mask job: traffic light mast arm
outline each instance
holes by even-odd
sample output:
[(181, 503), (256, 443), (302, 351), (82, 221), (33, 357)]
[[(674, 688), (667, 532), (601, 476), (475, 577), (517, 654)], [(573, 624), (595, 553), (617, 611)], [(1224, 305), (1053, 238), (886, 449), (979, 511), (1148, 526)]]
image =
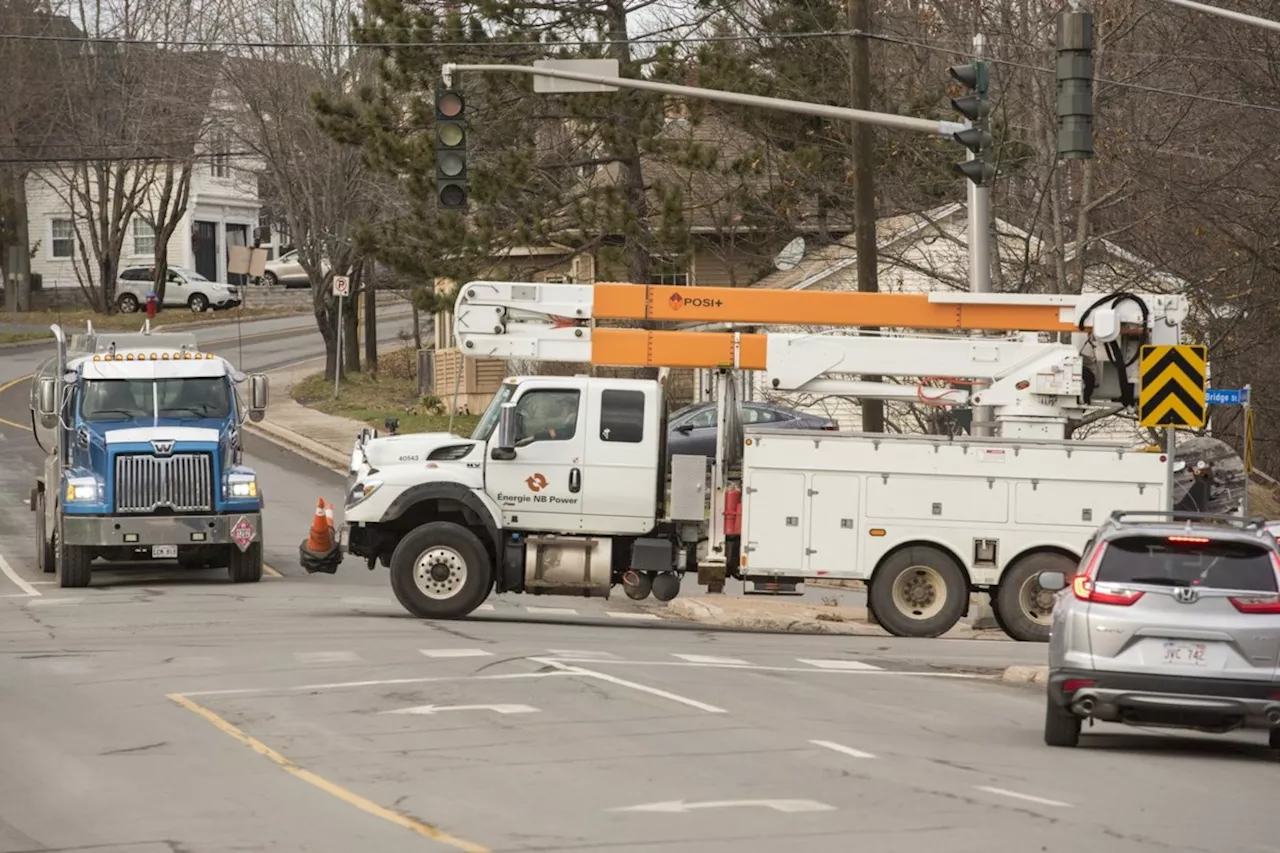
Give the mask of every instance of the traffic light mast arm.
[(829, 119), (865, 123), (893, 129), (927, 133), (949, 139), (956, 133), (966, 128), (965, 124), (869, 111), (697, 87), (691, 87), (629, 78), (580, 73), (555, 69), (519, 65), (446, 63), (442, 67), (442, 78), (450, 86), (454, 74), (463, 71), (520, 73), (565, 80), (683, 96), (743, 106), (764, 108)]

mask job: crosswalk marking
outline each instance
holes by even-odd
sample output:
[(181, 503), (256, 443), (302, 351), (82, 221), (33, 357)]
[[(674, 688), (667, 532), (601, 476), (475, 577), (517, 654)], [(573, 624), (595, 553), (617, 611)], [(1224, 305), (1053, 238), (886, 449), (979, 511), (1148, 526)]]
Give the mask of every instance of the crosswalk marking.
[(843, 670), (847, 671), (858, 670), (879, 670), (882, 668), (859, 661), (847, 660), (798, 659), (797, 660), (801, 663), (825, 670)]
[(294, 652), (294, 656), (300, 663), (317, 664), (346, 663), (352, 663), (360, 661), (360, 655), (350, 651), (313, 651), (309, 652)]
[(529, 606), (524, 609), (531, 614), (560, 615), (577, 615), (577, 610), (572, 608), (542, 607)]
[(646, 620), (661, 620), (659, 615), (650, 613), (623, 611), (605, 611), (608, 617), (619, 619)]
[(482, 649), (456, 648), (442, 648), (440, 649), (420, 649), (419, 651), (422, 655), (433, 658), (454, 658), (481, 657), (492, 656), (492, 653)]
[(741, 659), (735, 658), (693, 654), (685, 654), (675, 653), (673, 656), (690, 663), (713, 665), (749, 665), (749, 662)]

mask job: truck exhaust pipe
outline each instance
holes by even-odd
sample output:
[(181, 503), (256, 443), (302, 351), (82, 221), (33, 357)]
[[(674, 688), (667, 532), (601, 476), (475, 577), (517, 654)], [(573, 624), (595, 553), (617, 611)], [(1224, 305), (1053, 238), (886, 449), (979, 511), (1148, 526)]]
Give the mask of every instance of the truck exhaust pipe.
[(1266, 716), (1267, 722), (1273, 726), (1280, 727), (1280, 708), (1272, 707), (1267, 710)]
[(1091, 716), (1096, 706), (1096, 700), (1091, 697), (1084, 697), (1073, 704), (1073, 710), (1077, 713), (1083, 716)]

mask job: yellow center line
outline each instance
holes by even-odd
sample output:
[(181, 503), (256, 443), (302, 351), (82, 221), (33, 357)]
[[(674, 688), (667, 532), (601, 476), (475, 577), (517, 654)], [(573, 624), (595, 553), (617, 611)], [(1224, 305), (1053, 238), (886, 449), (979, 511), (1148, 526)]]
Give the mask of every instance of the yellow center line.
[(265, 576), (277, 578), (284, 576), (281, 573), (269, 565), (263, 563), (263, 570)]
[(169, 694), (165, 697), (203, 718), (225, 734), (229, 735), (258, 754), (270, 760), (287, 773), (364, 812), (420, 835), (467, 853), (493, 853), (489, 848), (458, 837), (411, 817), (388, 809), (299, 766), (286, 757), (212, 711), (181, 694)]

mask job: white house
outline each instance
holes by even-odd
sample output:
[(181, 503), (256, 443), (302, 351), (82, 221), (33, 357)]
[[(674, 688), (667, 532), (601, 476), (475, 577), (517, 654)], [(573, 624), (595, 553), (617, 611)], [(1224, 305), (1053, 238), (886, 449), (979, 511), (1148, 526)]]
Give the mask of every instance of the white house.
[[(120, 108), (129, 115), (106, 132), (86, 133), (87, 128), (68, 128), (68, 137), (128, 135), (129, 143), (93, 145), (86, 149), (91, 156), (32, 170), (26, 181), (29, 232), (32, 246), (31, 271), (42, 276), (43, 288), (79, 288), (82, 278), (98, 283), (98, 256), (90, 229), (94, 218), (113, 203), (96, 189), (98, 173), (105, 173), (114, 179), (126, 162), (123, 195), (137, 199), (138, 211), (128, 222), (119, 261), (119, 269), (154, 264), (156, 234), (152, 226), (165, 182), (166, 162), (193, 164), (188, 199), (168, 245), (168, 265), (191, 269), (212, 280), (242, 284), (242, 276), (228, 276), (228, 260), (231, 246), (252, 245), (262, 214), (258, 185), (259, 166), (219, 115), (227, 115), (228, 90), (217, 82), (225, 66), (222, 57), (167, 54), (147, 61), (172, 63), (182, 71), (161, 67), (179, 76), (188, 75), (183, 84), (167, 95), (148, 78), (142, 85), (147, 90)], [(192, 62), (203, 62), (204, 77), (190, 72)], [(183, 100), (180, 111), (162, 100), (165, 96)], [(104, 150), (129, 158), (146, 155), (146, 159), (114, 160)], [(60, 144), (57, 149), (60, 157), (70, 148)], [(146, 134), (154, 134), (158, 141), (148, 141)], [(196, 80), (211, 81), (202, 86)]]
[[(878, 280), (881, 292), (919, 292), (951, 288), (968, 289), (967, 209), (957, 202), (920, 213), (884, 218), (877, 222)], [(784, 290), (852, 291), (857, 290), (854, 237), (808, 252), (792, 269), (770, 273), (751, 287)], [(1181, 292), (1187, 283), (1160, 271), (1109, 241), (1095, 241), (1095, 250), (1105, 256), (1102, 263), (1091, 263), (1085, 270), (1085, 290), (1106, 292), (1124, 289)], [(993, 240), (998, 246), (1002, 286), (993, 281), (996, 290), (1042, 292), (1047, 249), (1040, 240), (1015, 225), (996, 219)], [(764, 389), (761, 377), (754, 377), (749, 393), (756, 399), (768, 399), (838, 419), (844, 429), (859, 429), (862, 416), (858, 402), (848, 398), (782, 394)], [(1108, 416), (1078, 431), (1075, 437), (1141, 441), (1132, 419)], [(919, 432), (918, 412), (900, 404), (887, 404), (887, 417), (899, 430)], [(785, 327), (778, 331), (797, 332), (849, 332), (815, 327)], [(1075, 247), (1067, 247), (1067, 261), (1074, 259)]]

